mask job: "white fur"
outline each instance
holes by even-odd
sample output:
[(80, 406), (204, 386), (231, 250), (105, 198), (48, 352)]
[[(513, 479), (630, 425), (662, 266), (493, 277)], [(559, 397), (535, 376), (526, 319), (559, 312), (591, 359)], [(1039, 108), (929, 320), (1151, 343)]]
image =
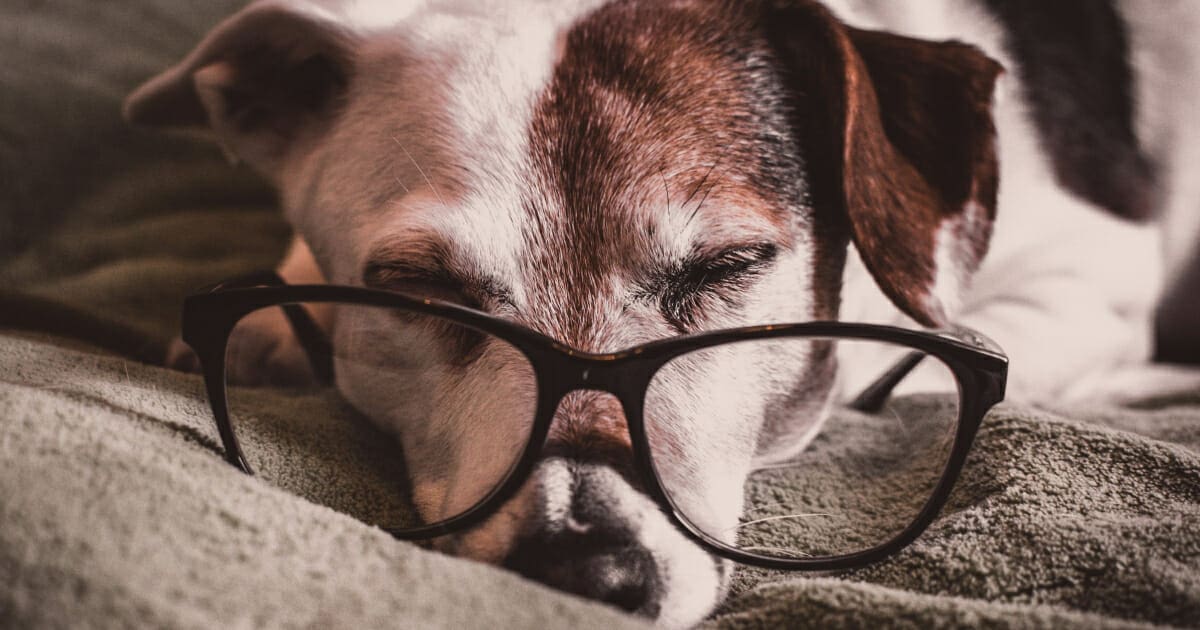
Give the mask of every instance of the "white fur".
[[(954, 234), (957, 230), (957, 222), (944, 222), (935, 235), (935, 278), (930, 294), (938, 305), (948, 313), (959, 313), (961, 297), (967, 282), (967, 272), (963, 261), (968, 259), (960, 249), (963, 245), (961, 239), (956, 238)], [(971, 201), (964, 212), (968, 215), (979, 212), (978, 205)]]
[(1200, 38), (1195, 37), (1200, 30), (1200, 15), (1195, 4), (1187, 0), (1163, 0), (1152, 3), (1135, 0), (1122, 0), (1117, 5), (1127, 23), (1132, 62), (1135, 78), (1136, 130), (1144, 148), (1161, 173), (1161, 199), (1163, 245), (1167, 268), (1166, 281), (1174, 282), (1183, 265), (1196, 253), (1200, 239), (1200, 145), (1200, 119), (1196, 105), (1200, 100)]
[[(999, 78), (994, 109), (1001, 171), (998, 210), (990, 251), (961, 300), (955, 321), (986, 332), (1004, 348), (1011, 360), (1009, 399), (1055, 400), (1069, 390), (1073, 396), (1093, 397), (1103, 392), (1082, 390), (1074, 385), (1092, 375), (1148, 359), (1151, 310), (1163, 279), (1156, 228), (1126, 223), (1063, 190), (1054, 180), (1051, 165), (1041, 147), (1013, 71)], [(1002, 30), (978, 4), (953, 0), (930, 0), (918, 3), (897, 3), (884, 0), (849, 0), (828, 3), (847, 23), (935, 40), (956, 39), (976, 45), (1010, 69), (1014, 64), (1001, 44)], [(914, 325), (885, 300), (853, 255), (847, 271), (842, 316), (848, 320)], [(954, 252), (939, 248), (936, 293), (949, 295), (962, 281), (953, 269)], [(869, 373), (871, 367), (849, 365), (848, 369)]]

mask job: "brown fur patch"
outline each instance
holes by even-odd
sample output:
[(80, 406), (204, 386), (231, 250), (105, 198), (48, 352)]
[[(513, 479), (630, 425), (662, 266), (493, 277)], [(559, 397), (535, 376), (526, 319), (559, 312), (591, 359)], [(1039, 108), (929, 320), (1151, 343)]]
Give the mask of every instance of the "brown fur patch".
[[(649, 281), (670, 261), (652, 256), (665, 254), (635, 243), (655, 242), (661, 219), (648, 213), (662, 211), (705, 216), (704, 225), (723, 225), (753, 245), (762, 241), (785, 250), (792, 247), (811, 216), (799, 144), (792, 128), (780, 63), (762, 33), (757, 10), (739, 3), (619, 1), (606, 5), (575, 25), (564, 37), (560, 61), (535, 115), (531, 131), (534, 168), (548, 199), (531, 201), (530, 213), (538, 222), (527, 238), (539, 275), (558, 286), (539, 287), (535, 294), (554, 295), (566, 302), (538, 317), (534, 325), (576, 347), (593, 351), (610, 350), (608, 336), (614, 332), (604, 315), (618, 310), (603, 304), (612, 274)], [(587, 393), (562, 402), (548, 450), (575, 458), (599, 460), (625, 473), (632, 459), (625, 418), (616, 400)], [(814, 300), (832, 316), (836, 303), (836, 285), (824, 285), (827, 290)], [(653, 337), (679, 332), (665, 327)]]
[[(530, 201), (529, 213), (539, 221), (527, 238), (537, 259), (527, 264), (554, 270), (560, 286), (553, 289), (569, 300), (592, 300), (605, 293), (607, 275), (617, 270), (633, 276), (654, 271), (663, 261), (639, 259), (633, 243), (644, 242), (657, 228), (649, 209), (687, 214), (724, 211), (717, 220), (732, 224), (753, 223), (767, 227), (768, 236), (786, 246), (794, 236), (794, 224), (806, 202), (798, 145), (790, 132), (778, 67), (763, 38), (755, 37), (753, 16), (732, 5), (705, 2), (685, 3), (616, 2), (603, 7), (574, 26), (566, 35), (561, 59), (532, 123), (534, 169), (549, 199)], [(586, 350), (603, 346), (603, 331), (592, 328), (588, 316), (553, 327), (559, 337)], [(559, 312), (590, 313), (589, 304), (572, 304)]]
[(605, 464), (622, 474), (633, 487), (640, 488), (644, 485), (632, 469), (632, 446), (626, 418), (620, 402), (610, 394), (594, 391), (578, 391), (568, 395), (560, 402), (552, 428), (541, 453), (546, 457), (561, 457), (573, 461)]

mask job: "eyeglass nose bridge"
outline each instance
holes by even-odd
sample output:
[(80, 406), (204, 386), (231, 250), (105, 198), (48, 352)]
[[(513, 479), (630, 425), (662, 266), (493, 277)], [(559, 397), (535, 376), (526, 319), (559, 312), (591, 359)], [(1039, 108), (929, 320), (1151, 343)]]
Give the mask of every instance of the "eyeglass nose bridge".
[(549, 368), (543, 376), (543, 382), (552, 386), (555, 401), (572, 392), (582, 390), (595, 390), (612, 394), (625, 403), (645, 385), (644, 366), (626, 360), (630, 356), (623, 354), (587, 354), (564, 348), (558, 348), (560, 353), (548, 362)]
[(564, 400), (576, 392), (596, 392), (610, 395), (619, 406), (622, 418), (620, 431), (623, 435), (612, 443), (621, 442), (631, 449), (635, 467), (641, 469), (641, 475), (647, 475), (645, 446), (638, 437), (642, 430), (643, 397), (661, 361), (632, 361), (633, 354), (597, 355), (563, 351), (541, 364), (546, 367), (539, 381), (547, 389), (542, 393), (540, 414), (544, 414), (544, 432), (540, 439), (544, 443), (558, 424), (558, 412)]
[[(647, 372), (643, 363), (623, 361), (627, 355), (593, 355), (565, 352), (542, 364), (546, 366), (541, 381), (546, 390), (542, 392), (540, 415), (544, 418), (540, 435), (536, 436), (538, 457), (563, 456), (601, 463), (610, 466), (636, 487), (654, 489), (645, 457), (645, 447), (639, 440), (642, 398), (652, 370)], [(588, 397), (582, 401), (575, 400), (563, 407), (576, 394), (602, 394), (597, 398)], [(612, 403), (602, 402), (607, 396)]]

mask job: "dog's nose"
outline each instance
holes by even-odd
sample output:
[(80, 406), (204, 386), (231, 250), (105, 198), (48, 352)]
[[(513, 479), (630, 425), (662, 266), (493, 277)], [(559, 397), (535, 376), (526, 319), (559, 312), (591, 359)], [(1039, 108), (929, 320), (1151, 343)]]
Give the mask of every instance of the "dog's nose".
[(575, 532), (544, 536), (535, 532), (520, 538), (505, 562), (507, 567), (527, 577), (564, 591), (613, 605), (625, 610), (653, 617), (658, 613), (657, 593), (658, 589), (654, 560), (647, 551), (620, 537), (613, 536), (613, 532), (592, 528), (585, 532)]
[[(641, 520), (629, 512), (621, 494), (634, 491), (608, 469), (602, 467), (572, 465), (559, 461), (541, 467), (538, 513), (533, 515), (507, 556), (505, 566), (527, 577), (564, 591), (614, 605), (627, 611), (651, 617), (658, 616), (661, 587), (654, 558), (637, 540), (636, 523)], [(566, 474), (570, 479), (554, 479)]]

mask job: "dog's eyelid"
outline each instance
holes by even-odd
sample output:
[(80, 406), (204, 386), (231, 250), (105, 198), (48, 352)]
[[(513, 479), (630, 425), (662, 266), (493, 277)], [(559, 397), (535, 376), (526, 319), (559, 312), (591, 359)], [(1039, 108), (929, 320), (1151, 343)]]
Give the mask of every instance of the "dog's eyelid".
[(434, 236), (424, 233), (407, 234), (402, 238), (387, 238), (372, 248), (363, 267), (362, 280), (365, 286), (386, 289), (388, 285), (397, 281), (418, 279), (424, 281), (441, 282), (459, 280), (449, 262), (452, 256), (444, 241)]
[(726, 295), (722, 299), (727, 303), (734, 299), (728, 296), (727, 289), (739, 285), (756, 275), (778, 255), (779, 247), (772, 243), (754, 243), (723, 248), (707, 254), (695, 251), (663, 279), (658, 292), (662, 310), (673, 324), (683, 333), (693, 324), (698, 309), (707, 297)]
[(489, 278), (474, 276), (467, 277), (434, 261), (404, 261), (392, 260), (385, 262), (375, 262), (367, 265), (363, 273), (363, 284), (369, 288), (407, 292), (415, 289), (433, 296), (480, 309), (484, 303), (494, 302), (502, 304), (511, 304), (511, 294), (499, 283)]
[(666, 270), (659, 273), (646, 285), (648, 293), (655, 294), (672, 289), (698, 288), (708, 280), (716, 278), (726, 278), (753, 271), (769, 263), (777, 257), (780, 247), (774, 243), (762, 242), (716, 248), (707, 248), (695, 247), (689, 255)]
[(750, 244), (724, 248), (713, 254), (703, 254), (695, 252), (685, 260), (682, 266), (682, 271), (685, 275), (688, 271), (698, 272), (735, 272), (747, 270), (769, 263), (778, 255), (779, 247), (772, 243), (754, 243)]
[(767, 262), (777, 256), (778, 248), (775, 244), (769, 243), (756, 243), (743, 246), (729, 248), (721, 252), (718, 256), (714, 257), (717, 261), (734, 260), (752, 262), (756, 263), (761, 262)]
[(374, 262), (367, 265), (363, 272), (362, 278), (364, 285), (371, 288), (388, 289), (400, 284), (416, 282), (435, 284), (448, 287), (461, 288), (464, 284), (461, 279), (445, 268), (437, 265), (422, 265), (398, 261)]

